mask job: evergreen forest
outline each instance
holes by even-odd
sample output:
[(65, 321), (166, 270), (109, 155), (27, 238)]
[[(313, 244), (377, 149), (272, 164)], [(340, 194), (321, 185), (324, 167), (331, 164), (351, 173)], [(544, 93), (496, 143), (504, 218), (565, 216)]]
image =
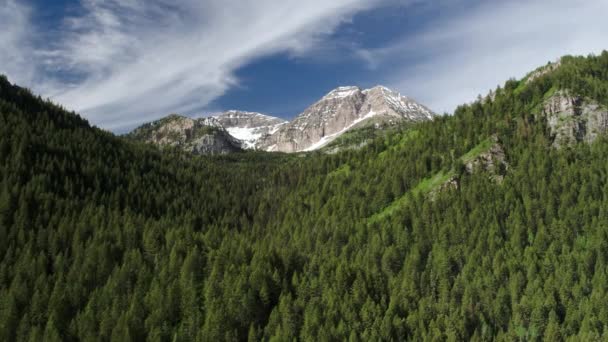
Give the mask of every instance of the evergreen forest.
[[(563, 56), (559, 67), (540, 76), (508, 81), (488, 95), (432, 121), (399, 126), (376, 135), (363, 148), (290, 154), (247, 151), (220, 156), (194, 156), (177, 149), (163, 149), (130, 140), (91, 126), (85, 119), (0, 77), (0, 341), (545, 341), (608, 341), (608, 137), (601, 136), (591, 143), (579, 142), (556, 149), (546, 116), (542, 116), (543, 101), (560, 89), (608, 107), (608, 52), (584, 57)], [(465, 164), (497, 140), (504, 151), (505, 165), (499, 170), (470, 172)]]

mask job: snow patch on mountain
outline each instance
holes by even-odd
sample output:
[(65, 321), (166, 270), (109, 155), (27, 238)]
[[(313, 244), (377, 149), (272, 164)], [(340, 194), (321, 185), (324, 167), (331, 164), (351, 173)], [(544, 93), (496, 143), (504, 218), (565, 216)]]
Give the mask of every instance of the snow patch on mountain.
[(262, 135), (261, 133), (257, 132), (257, 128), (247, 128), (235, 127), (231, 127), (226, 129), (228, 133), (239, 140), (243, 142), (243, 147), (249, 149), (255, 148), (256, 143)]
[(243, 142), (243, 147), (249, 149), (257, 149), (260, 141), (266, 136), (274, 133), (283, 125), (287, 123), (285, 120), (278, 118), (255, 112), (251, 112), (234, 110), (230, 110), (213, 116), (229, 133), (229, 134)]
[(287, 123), (283, 123), (272, 126), (254, 127), (230, 127), (226, 129), (230, 135), (243, 142), (243, 148), (248, 149), (256, 149), (258, 142), (266, 135), (275, 133), (280, 127)]
[(359, 118), (354, 121), (348, 126), (344, 128), (340, 131), (323, 137), (318, 142), (303, 150), (304, 152), (308, 152), (316, 150), (322, 148), (358, 124), (377, 115), (376, 111), (370, 110), (370, 112), (363, 116), (364, 117)]
[(329, 93), (324, 97), (323, 96), (323, 100), (330, 100), (339, 99), (355, 95), (358, 92), (360, 92), (360, 88), (355, 86), (348, 86), (344, 87), (339, 87), (335, 89)]

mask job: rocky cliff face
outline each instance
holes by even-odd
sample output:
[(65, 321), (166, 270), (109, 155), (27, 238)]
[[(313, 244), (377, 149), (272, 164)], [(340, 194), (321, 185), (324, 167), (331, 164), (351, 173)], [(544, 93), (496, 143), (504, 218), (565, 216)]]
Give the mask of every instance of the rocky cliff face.
[(281, 126), (287, 124), (286, 120), (258, 113), (231, 110), (213, 117), (219, 122), (219, 124), (223, 127), (234, 137), (242, 141), (244, 148), (257, 149), (259, 143), (262, 138), (277, 131)]
[(346, 131), (369, 124), (392, 123), (407, 121), (417, 122), (432, 119), (434, 115), (429, 109), (404, 96), (387, 88), (379, 86), (371, 89), (363, 90), (357, 87), (341, 87), (334, 90), (329, 93), (302, 113), (291, 122), (280, 127), (275, 133), (268, 136), (260, 143), (260, 147), (268, 151), (294, 152), (315, 150), (322, 147)]
[(488, 172), (493, 180), (501, 184), (509, 167), (509, 165), (506, 160), (506, 154), (496, 135), (494, 135), (488, 140), (489, 147), (475, 156), (467, 160), (464, 160), (465, 171), (470, 174), (480, 171)]
[(558, 91), (546, 100), (542, 109), (542, 113), (546, 118), (553, 139), (553, 146), (557, 148), (579, 142), (592, 143), (599, 135), (608, 132), (608, 109), (594, 101), (571, 94), (569, 91), (562, 90)]
[(154, 122), (143, 125), (127, 135), (128, 138), (154, 144), (163, 147), (171, 146), (178, 147), (196, 154), (222, 154), (239, 151), (241, 150), (241, 142), (230, 135), (221, 125), (218, 120), (211, 118), (194, 119), (177, 115), (172, 115)]

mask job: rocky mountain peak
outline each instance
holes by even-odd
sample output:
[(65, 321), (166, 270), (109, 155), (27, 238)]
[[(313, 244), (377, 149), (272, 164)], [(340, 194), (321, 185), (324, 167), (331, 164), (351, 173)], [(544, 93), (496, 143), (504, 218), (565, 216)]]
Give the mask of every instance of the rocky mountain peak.
[(431, 120), (435, 114), (429, 109), (421, 105), (412, 99), (388, 88), (383, 86), (376, 86), (376, 87), (363, 91), (367, 98), (366, 103), (369, 108), (373, 108), (377, 112), (382, 112), (387, 115), (414, 121)]
[(308, 151), (320, 148), (347, 131), (370, 123), (383, 124), (393, 124), (398, 122), (407, 121), (417, 122), (432, 119), (434, 115), (432, 111), (411, 99), (383, 86), (363, 90), (355, 86), (344, 86), (332, 90), (298, 116), (291, 123), (281, 126), (277, 132), (265, 138), (260, 145), (264, 150), (288, 152)]
[(342, 86), (344, 87), (339, 87), (331, 91), (326, 95), (321, 99), (323, 100), (337, 100), (349, 97), (358, 95), (361, 91), (360, 87), (354, 86)]
[(346, 86), (333, 89), (290, 122), (274, 117), (255, 112), (231, 110), (208, 117), (195, 119), (174, 114), (136, 129), (130, 135), (159, 145), (182, 146), (186, 149), (197, 151), (206, 150), (202, 148), (201, 137), (213, 130), (215, 137), (227, 144), (221, 143), (213, 139), (205, 139), (214, 146), (211, 150), (229, 151), (233, 147), (271, 151), (289, 152), (310, 151), (323, 147), (347, 131), (372, 124), (376, 127), (407, 121), (414, 122), (431, 120), (434, 114), (427, 108), (393, 90), (383, 86), (378, 86), (363, 90), (356, 86)]

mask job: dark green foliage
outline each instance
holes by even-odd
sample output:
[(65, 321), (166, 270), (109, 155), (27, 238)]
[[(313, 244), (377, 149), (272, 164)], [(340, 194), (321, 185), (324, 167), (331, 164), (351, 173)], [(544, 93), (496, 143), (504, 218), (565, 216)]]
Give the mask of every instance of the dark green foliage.
[[(527, 84), (512, 80), (496, 91), (495, 98), (460, 107), (454, 115), (375, 138), (368, 146), (335, 154), (292, 155), (255, 153), (195, 158), (173, 150), (159, 151), (90, 127), (84, 120), (0, 79), (0, 340), (88, 340), (216, 341), (221, 340), (479, 340), (607, 340), (608, 334), (608, 139), (603, 138), (591, 145), (582, 144), (560, 150), (552, 149), (545, 123), (536, 111), (551, 89), (568, 89), (608, 105), (608, 56), (606, 52), (597, 57), (566, 57), (560, 68)], [(501, 185), (484, 173), (465, 174), (458, 158), (471, 155), (495, 133), (506, 151), (509, 168)], [(421, 189), (452, 171), (461, 178), (459, 189), (439, 192), (432, 200)]]

